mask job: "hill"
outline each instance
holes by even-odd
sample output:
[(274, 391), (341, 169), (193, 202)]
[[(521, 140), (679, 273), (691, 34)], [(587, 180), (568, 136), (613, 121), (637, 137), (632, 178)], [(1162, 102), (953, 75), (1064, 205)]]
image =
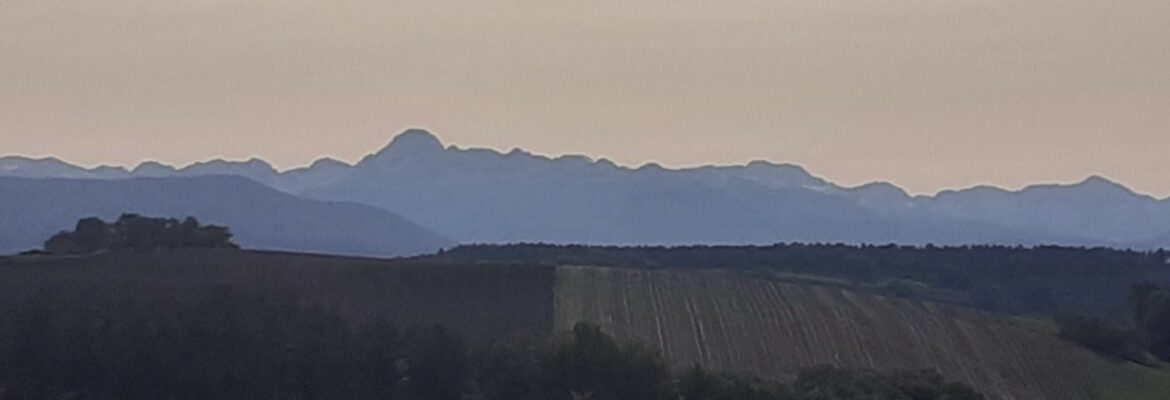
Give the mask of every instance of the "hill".
[(194, 303), (223, 292), (264, 303), (286, 299), (332, 311), (349, 321), (387, 320), (403, 326), (445, 324), (473, 339), (498, 340), (546, 335), (580, 321), (592, 322), (620, 338), (640, 341), (661, 351), (676, 368), (699, 364), (716, 371), (744, 372), (769, 379), (790, 380), (800, 370), (827, 364), (845, 367), (938, 370), (946, 379), (968, 383), (998, 400), (1093, 399), (1128, 393), (1152, 393), (1169, 380), (1161, 370), (1116, 364), (1034, 327), (1035, 323), (962, 308), (888, 297), (826, 284), (793, 283), (769, 278), (755, 278), (727, 271), (672, 269), (632, 269), (443, 261), (435, 259), (384, 260), (250, 251), (192, 249), (136, 252), (110, 252), (86, 256), (21, 256), (0, 258), (0, 313), (28, 307), (49, 298), (71, 308), (99, 300), (108, 305), (134, 299), (155, 302)]
[[(582, 321), (595, 323), (618, 337), (653, 344), (676, 366), (700, 365), (709, 369), (752, 373), (768, 379), (791, 380), (799, 370), (816, 365), (884, 369), (936, 369), (949, 379), (967, 383), (996, 400), (1093, 400), (1106, 393), (1100, 388), (1116, 376), (1119, 367), (1086, 350), (1031, 329), (1018, 321), (965, 309), (884, 297), (832, 286), (799, 284), (748, 278), (722, 271), (637, 270), (564, 266), (558, 270), (556, 317), (558, 328)], [(1164, 373), (1151, 382), (1131, 377), (1126, 391), (1165, 381)]]
[(57, 232), (72, 228), (78, 219), (87, 217), (114, 218), (124, 213), (137, 213), (149, 216), (182, 218), (192, 216), (209, 223), (230, 226), (239, 244), (247, 248), (372, 256), (405, 256), (432, 252), (453, 245), (453, 241), (395, 214), (373, 207), (349, 203), (308, 200), (275, 190), (248, 179), (231, 176), (203, 176), (179, 178), (141, 178), (122, 180), (96, 180), (0, 178), (0, 254), (39, 248), (44, 241)]
[(1096, 175), (1074, 184), (1038, 184), (1018, 190), (980, 187), (915, 196), (890, 183), (876, 182), (854, 187), (838, 185), (795, 165), (756, 161), (741, 165), (672, 169), (653, 164), (625, 168), (608, 160), (577, 156), (546, 157), (518, 149), (506, 152), (445, 145), (426, 130), (407, 130), (386, 146), (353, 165), (325, 158), (302, 168), (280, 172), (263, 160), (234, 161), (212, 160), (180, 168), (147, 162), (131, 170), (113, 167), (85, 169), (55, 159), (0, 158), (0, 175), (34, 177), (80, 177), (110, 179), (220, 175), (243, 176), (292, 194), (319, 199), (360, 203), (396, 212), (465, 243), (543, 242), (601, 244), (760, 244), (784, 241), (922, 244), (1051, 244), (1149, 248), (1169, 247), (1170, 200), (1153, 198)]

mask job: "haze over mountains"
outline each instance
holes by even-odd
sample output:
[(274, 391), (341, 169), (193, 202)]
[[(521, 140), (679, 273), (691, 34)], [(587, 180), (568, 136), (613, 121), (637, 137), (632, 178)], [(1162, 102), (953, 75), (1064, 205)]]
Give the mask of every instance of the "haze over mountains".
[(452, 240), (432, 232), (390, 212), (364, 205), (303, 199), (265, 186), (248, 179), (230, 176), (143, 178), (111, 180), (0, 178), (0, 254), (7, 254), (39, 247), (46, 238), (62, 230), (71, 228), (78, 219), (94, 216), (112, 220), (123, 213), (176, 217), (193, 216), (207, 223), (228, 225), (236, 236), (236, 241), (246, 248), (386, 257), (431, 253), (454, 244)]
[[(487, 149), (464, 149), (444, 145), (434, 136), (422, 130), (409, 130), (396, 137), (390, 145), (352, 165), (324, 158), (307, 167), (280, 173), (262, 159), (243, 162), (212, 161), (179, 168), (147, 162), (131, 170), (110, 167), (84, 169), (56, 159), (0, 158), (0, 176), (116, 180), (147, 177), (166, 178), (223, 175), (246, 177), (292, 195), (310, 199), (364, 204), (400, 215), (462, 243), (539, 242), (601, 244), (773, 243), (782, 241), (923, 244), (1049, 244), (1130, 247), (1170, 247), (1170, 201), (1139, 194), (1105, 178), (1091, 177), (1076, 185), (1037, 185), (1014, 191), (988, 187), (943, 192), (933, 196), (912, 196), (890, 183), (875, 183), (849, 189), (817, 177), (798, 166), (755, 161), (746, 165), (667, 169), (652, 163), (635, 169), (581, 156), (544, 157), (519, 150), (504, 153)], [(334, 228), (345, 229), (345, 222), (337, 221)]]

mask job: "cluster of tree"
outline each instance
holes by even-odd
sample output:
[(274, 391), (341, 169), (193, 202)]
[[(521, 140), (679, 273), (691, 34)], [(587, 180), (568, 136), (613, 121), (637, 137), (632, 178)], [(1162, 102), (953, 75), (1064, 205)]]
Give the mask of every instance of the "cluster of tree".
[(715, 374), (696, 368), (676, 373), (654, 352), (635, 344), (620, 343), (593, 326), (581, 325), (548, 339), (477, 345), (445, 328), (401, 329), (382, 321), (353, 324), (327, 310), (299, 305), (295, 299), (269, 299), (244, 296), (225, 291), (190, 302), (157, 302), (127, 297), (112, 301), (108, 295), (67, 301), (48, 296), (36, 297), (17, 307), (0, 310), (0, 399), (285, 399), (552, 400), (975, 400), (984, 398), (969, 387), (947, 382), (934, 373), (883, 373), (822, 368), (807, 371), (787, 385), (766, 383), (738, 376)]
[(1137, 361), (1143, 361), (1147, 353), (1162, 360), (1170, 362), (1170, 288), (1163, 288), (1154, 283), (1144, 283), (1134, 286), (1128, 298), (1131, 312), (1129, 321), (1119, 322), (1098, 317), (1087, 317), (1081, 316), (1065, 318), (1060, 321), (1060, 336), (1102, 353)]
[(588, 265), (636, 268), (722, 269), (762, 275), (773, 274), (817, 276), (852, 282), (864, 287), (881, 288), (895, 282), (890, 293), (928, 300), (958, 303), (990, 311), (1017, 314), (1059, 315), (1063, 314), (1112, 315), (1125, 308), (1122, 299), (1133, 284), (1145, 281), (1170, 282), (1170, 253), (1163, 251), (1126, 251), (1103, 248), (992, 246), (923, 247), (888, 245), (804, 244), (779, 244), (764, 246), (742, 246), (626, 247), (534, 244), (462, 246), (435, 257), (463, 262), (508, 263), (534, 263), (558, 265)]
[(87, 218), (79, 220), (74, 230), (61, 232), (53, 236), (44, 243), (44, 251), (51, 254), (88, 254), (105, 250), (175, 248), (239, 248), (232, 240), (232, 234), (227, 227), (212, 225), (202, 225), (192, 216), (181, 221), (173, 218), (156, 218), (146, 217), (135, 214), (123, 214), (116, 222), (108, 223), (98, 218)]

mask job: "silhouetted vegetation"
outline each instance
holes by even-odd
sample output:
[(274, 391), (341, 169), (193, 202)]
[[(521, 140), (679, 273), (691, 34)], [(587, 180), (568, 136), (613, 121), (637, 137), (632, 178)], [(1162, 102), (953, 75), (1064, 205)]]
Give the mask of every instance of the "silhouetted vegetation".
[(484, 346), (443, 327), (402, 328), (380, 319), (354, 324), (330, 310), (302, 305), (295, 298), (256, 298), (225, 289), (192, 301), (157, 302), (128, 295), (116, 300), (79, 294), (68, 296), (44, 294), (0, 310), (0, 399), (275, 399), (534, 400), (759, 400), (982, 399), (969, 388), (945, 382), (934, 373), (882, 373), (822, 368), (803, 374), (790, 385), (771, 384), (736, 376), (713, 374), (696, 368), (675, 375), (656, 353), (639, 345), (620, 343), (591, 325), (579, 325), (550, 339), (515, 340)]
[(1115, 316), (1127, 307), (1122, 300), (1133, 284), (1145, 281), (1170, 282), (1169, 255), (1163, 251), (1137, 252), (1102, 248), (977, 246), (944, 247), (926, 246), (815, 244), (778, 244), (766, 246), (611, 247), (601, 246), (519, 244), (462, 246), (435, 257), (462, 262), (507, 263), (538, 263), (556, 265), (581, 265), (637, 268), (724, 269), (762, 277), (814, 277), (825, 278), (902, 297), (966, 305), (990, 311), (1018, 314)]
[(1170, 361), (1170, 288), (1161, 288), (1156, 283), (1145, 282), (1134, 286), (1129, 294), (1130, 320), (1125, 322), (1113, 322), (1098, 318), (1080, 317), (1066, 318), (1060, 322), (1060, 337), (1076, 342), (1096, 351), (1141, 362), (1145, 352), (1165, 361)]
[(1136, 342), (1136, 332), (1131, 328), (1125, 325), (1109, 321), (1099, 317), (1070, 316), (1058, 319), (1059, 329), (1058, 336), (1066, 340), (1074, 342), (1099, 353), (1116, 357), (1133, 360), (1140, 360), (1142, 351)]
[(192, 216), (181, 221), (173, 218), (155, 218), (145, 217), (135, 214), (123, 214), (116, 222), (108, 223), (98, 218), (87, 218), (79, 220), (74, 230), (58, 233), (45, 242), (44, 249), (47, 253), (61, 255), (71, 255), (88, 254), (106, 250), (176, 248), (239, 248), (232, 240), (232, 234), (228, 228), (214, 225), (202, 225)]
[(898, 399), (979, 400), (985, 398), (966, 385), (945, 382), (943, 378), (936, 373), (928, 371), (907, 371), (891, 373), (881, 373), (874, 371), (857, 371), (845, 370), (829, 367), (821, 367), (802, 372), (797, 380), (791, 386), (792, 399), (827, 400), (834, 399), (847, 400), (893, 400)]
[(1138, 342), (1141, 347), (1146, 349), (1155, 356), (1166, 361), (1170, 361), (1170, 288), (1162, 288), (1150, 282), (1136, 286), (1133, 290), (1130, 299), (1133, 311), (1133, 321), (1136, 329)]

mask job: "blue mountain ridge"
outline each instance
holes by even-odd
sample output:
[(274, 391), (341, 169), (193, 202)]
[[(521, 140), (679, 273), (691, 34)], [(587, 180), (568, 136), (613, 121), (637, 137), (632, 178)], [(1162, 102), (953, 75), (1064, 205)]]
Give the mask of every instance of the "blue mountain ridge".
[(1140, 194), (1098, 175), (1072, 185), (1034, 185), (1015, 191), (985, 186), (941, 192), (933, 196), (913, 196), (891, 183), (879, 182), (849, 188), (813, 175), (798, 165), (756, 161), (741, 165), (668, 169), (652, 163), (635, 168), (578, 155), (548, 157), (517, 149), (508, 152), (447, 146), (431, 133), (413, 128), (396, 136), (386, 147), (352, 164), (324, 158), (306, 167), (280, 172), (263, 160), (233, 161), (215, 160), (178, 168), (147, 162), (131, 170), (113, 167), (86, 169), (53, 159), (0, 158), (0, 176), (118, 180), (136, 177), (242, 176), (290, 194), (312, 199), (358, 203), (391, 211), (464, 243), (540, 242), (600, 244), (757, 244), (783, 241), (923, 244), (1051, 244), (1145, 248), (1170, 246), (1170, 201)]

